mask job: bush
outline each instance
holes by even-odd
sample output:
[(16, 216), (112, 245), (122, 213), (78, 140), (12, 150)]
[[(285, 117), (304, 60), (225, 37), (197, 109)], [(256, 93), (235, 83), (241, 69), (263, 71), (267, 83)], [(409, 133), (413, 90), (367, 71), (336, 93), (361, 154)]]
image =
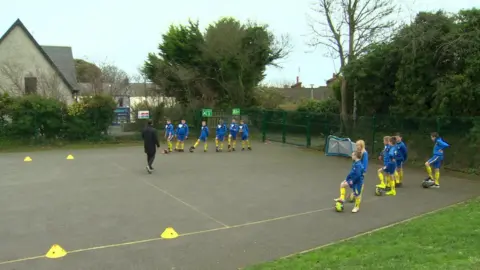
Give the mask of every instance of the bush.
[(300, 105), (298, 106), (297, 111), (301, 112), (305, 112), (321, 114), (338, 114), (340, 110), (340, 104), (338, 100), (334, 98), (327, 98), (329, 99), (321, 100), (314, 100), (310, 99), (302, 101)]
[(260, 108), (269, 109), (274, 109), (278, 108), (281, 104), (285, 102), (286, 98), (281, 92), (276, 89), (267, 87), (259, 87), (255, 90), (254, 94), (255, 102)]
[(105, 135), (109, 127), (113, 121), (114, 116), (113, 112), (116, 107), (114, 100), (110, 96), (96, 95), (98, 96), (84, 98), (78, 103), (73, 104), (68, 108), (68, 112), (65, 118), (63, 134), (65, 138), (70, 140), (91, 139), (95, 140), (100, 138)]
[(66, 139), (73, 140), (97, 138), (105, 134), (114, 119), (113, 111), (116, 105), (112, 98), (107, 96), (97, 96), (90, 98), (85, 98), (80, 102), (69, 106), (55, 99), (34, 95), (30, 95), (18, 97), (11, 97), (5, 94), (0, 97), (0, 125), (1, 131), (0, 135), (4, 141), (15, 140), (43, 140)]
[(9, 116), (11, 120), (8, 131), (13, 135), (19, 138), (30, 139), (32, 138), (43, 137), (47, 139), (53, 139), (57, 137), (62, 129), (63, 125), (63, 117), (66, 111), (66, 106), (59, 101), (51, 98), (47, 98), (35, 95), (29, 95), (24, 97), (16, 98), (9, 106)]

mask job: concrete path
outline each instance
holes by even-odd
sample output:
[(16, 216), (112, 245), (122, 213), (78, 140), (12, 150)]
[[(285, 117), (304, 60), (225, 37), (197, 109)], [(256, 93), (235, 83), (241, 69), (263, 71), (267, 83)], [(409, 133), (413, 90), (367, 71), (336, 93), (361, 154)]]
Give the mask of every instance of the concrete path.
[[(343, 214), (332, 211), (334, 197), (338, 196), (338, 184), (348, 173), (351, 163), (348, 159), (327, 157), (317, 152), (303, 150), (279, 144), (255, 144), (252, 152), (217, 153), (213, 152), (179, 153), (157, 156), (155, 173), (149, 176), (145, 171), (145, 159), (141, 147), (109, 149), (20, 153), (0, 155), (0, 218), (0, 269), (35, 270), (113, 269), (178, 270), (229, 270), (277, 258), (344, 238), (458, 202), (480, 194), (480, 183), (444, 176), (442, 180), (442, 189), (428, 190), (419, 187), (424, 175), (414, 170), (406, 170), (405, 188), (399, 189), (397, 197), (374, 197), (376, 163), (370, 165), (361, 212), (352, 215), (349, 204)], [(58, 244), (70, 253), (59, 259), (47, 259), (42, 257), (53, 244)], [(171, 226), (181, 235), (178, 239), (164, 240), (159, 237), (165, 228)], [(22, 162), (26, 154), (33, 158), (32, 162)], [(76, 160), (64, 160), (71, 153)], [(387, 209), (395, 209), (394, 214), (388, 214)]]

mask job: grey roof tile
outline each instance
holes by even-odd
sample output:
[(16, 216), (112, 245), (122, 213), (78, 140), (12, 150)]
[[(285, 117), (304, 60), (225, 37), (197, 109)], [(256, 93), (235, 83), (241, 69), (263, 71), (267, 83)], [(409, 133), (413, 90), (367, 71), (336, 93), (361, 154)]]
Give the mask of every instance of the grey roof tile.
[(50, 58), (73, 88), (78, 89), (76, 74), (75, 65), (72, 51), (72, 47), (60, 46), (46, 46), (40, 45), (45, 52)]

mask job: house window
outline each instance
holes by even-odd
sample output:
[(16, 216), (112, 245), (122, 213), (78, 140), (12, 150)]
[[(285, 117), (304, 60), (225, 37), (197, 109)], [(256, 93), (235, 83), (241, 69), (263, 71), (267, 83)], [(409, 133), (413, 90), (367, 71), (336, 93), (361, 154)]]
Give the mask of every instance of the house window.
[(24, 78), (25, 94), (33, 94), (37, 93), (37, 78), (35, 77), (26, 77)]

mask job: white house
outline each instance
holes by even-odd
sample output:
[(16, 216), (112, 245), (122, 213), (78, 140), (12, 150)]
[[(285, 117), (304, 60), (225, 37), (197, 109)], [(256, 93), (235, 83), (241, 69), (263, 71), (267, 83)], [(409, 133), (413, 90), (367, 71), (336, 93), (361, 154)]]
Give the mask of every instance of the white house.
[[(139, 104), (143, 102), (147, 102), (151, 105), (159, 104), (164, 103), (166, 107), (171, 107), (175, 105), (175, 98), (171, 97), (167, 97), (161, 94), (158, 87), (151, 83), (130, 83), (122, 90), (116, 90), (114, 96), (118, 107), (134, 107)], [(89, 83), (78, 83), (80, 92), (79, 93), (81, 99), (81, 96), (91, 96), (95, 94), (104, 93), (109, 93), (109, 83), (104, 83), (101, 90), (96, 89)]]
[[(162, 95), (160, 89), (155, 85), (151, 83), (131, 83), (125, 86), (125, 89), (115, 89), (114, 94), (108, 89), (112, 86), (107, 83), (102, 83), (101, 89), (97, 89), (90, 83), (78, 83), (79, 87), (79, 99), (86, 96), (91, 96), (102, 93), (111, 93), (117, 104), (117, 110), (122, 111), (130, 111), (143, 102), (147, 102), (149, 105), (154, 106), (163, 103), (165, 107), (173, 107), (175, 104), (175, 98)], [(131, 114), (130, 117), (130, 121), (135, 121), (135, 115)], [(124, 118), (118, 121), (123, 121), (126, 119)]]
[(55, 46), (40, 46), (21, 21), (18, 19), (5, 33), (0, 39), (0, 92), (6, 92), (12, 95), (20, 95), (34, 93), (59, 99), (69, 104), (73, 103), (78, 92), (75, 68), (71, 47)]

